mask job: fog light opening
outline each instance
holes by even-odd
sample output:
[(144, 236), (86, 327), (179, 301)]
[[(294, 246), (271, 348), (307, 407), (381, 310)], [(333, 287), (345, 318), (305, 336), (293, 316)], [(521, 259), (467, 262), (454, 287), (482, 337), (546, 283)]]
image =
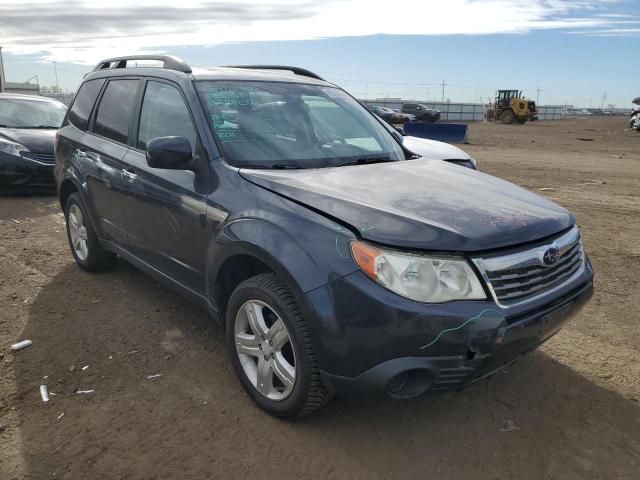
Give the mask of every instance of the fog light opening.
[(402, 372), (392, 377), (387, 386), (388, 393), (392, 398), (401, 399), (411, 398), (419, 395), (425, 392), (432, 382), (433, 376), (428, 370), (420, 369), (415, 369)]

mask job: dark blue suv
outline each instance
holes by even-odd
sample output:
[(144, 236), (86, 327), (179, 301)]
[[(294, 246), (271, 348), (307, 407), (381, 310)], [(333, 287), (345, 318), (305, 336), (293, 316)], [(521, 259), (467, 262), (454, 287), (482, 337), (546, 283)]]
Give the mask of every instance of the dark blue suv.
[[(225, 324), (230, 359), (245, 389), (262, 408), (279, 417), (304, 416), (323, 405), (334, 395), (369, 395), (379, 392), (400, 398), (464, 386), (513, 362), (552, 336), (591, 296), (593, 275), (572, 214), (550, 201), (507, 182), (473, 170), (419, 156), (407, 150), (400, 139), (346, 92), (303, 68), (272, 66), (228, 67), (194, 70), (173, 56), (106, 59), (86, 76), (57, 136), (55, 174), (73, 256), (82, 269), (93, 272), (109, 267), (118, 255), (194, 300)], [(130, 62), (158, 61), (159, 66), (128, 67)]]

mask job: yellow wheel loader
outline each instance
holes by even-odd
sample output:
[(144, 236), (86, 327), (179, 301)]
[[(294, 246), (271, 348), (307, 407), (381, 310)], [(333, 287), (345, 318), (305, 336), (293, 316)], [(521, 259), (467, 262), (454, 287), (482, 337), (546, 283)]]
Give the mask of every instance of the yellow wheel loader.
[(517, 122), (522, 125), (528, 120), (538, 120), (535, 102), (524, 98), (521, 90), (499, 90), (494, 102), (490, 105), (486, 112), (486, 117), (487, 121), (498, 121), (505, 124), (510, 124)]

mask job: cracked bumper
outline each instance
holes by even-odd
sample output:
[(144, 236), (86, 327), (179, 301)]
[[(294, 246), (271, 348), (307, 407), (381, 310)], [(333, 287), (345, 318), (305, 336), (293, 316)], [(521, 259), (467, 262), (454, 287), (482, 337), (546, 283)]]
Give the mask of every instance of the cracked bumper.
[(420, 391), (439, 391), (460, 388), (517, 361), (523, 355), (533, 350), (560, 330), (563, 324), (587, 302), (593, 293), (593, 272), (589, 262), (581, 278), (552, 296), (516, 309), (503, 310), (491, 301), (470, 301), (428, 305), (404, 299), (375, 284), (361, 273), (357, 272), (327, 286), (307, 294), (307, 300), (318, 320), (312, 324), (323, 380), (328, 388), (342, 396), (358, 396), (388, 392), (390, 383), (406, 372), (420, 372), (420, 380), (424, 387)]

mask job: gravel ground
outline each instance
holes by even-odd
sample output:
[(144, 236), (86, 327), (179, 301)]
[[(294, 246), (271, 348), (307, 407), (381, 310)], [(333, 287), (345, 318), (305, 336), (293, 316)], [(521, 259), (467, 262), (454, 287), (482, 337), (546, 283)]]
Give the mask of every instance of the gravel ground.
[[(478, 159), (481, 169), (546, 195), (575, 212), (597, 275), (595, 296), (589, 305), (546, 345), (508, 370), (461, 392), (400, 402), (382, 399), (336, 400), (315, 415), (297, 422), (277, 421), (255, 408), (232, 373), (220, 328), (212, 324), (205, 313), (124, 262), (108, 273), (93, 275), (80, 272), (71, 259), (64, 232), (64, 221), (55, 197), (0, 197), (0, 479), (90, 478), (137, 479), (167, 478), (380, 479), (440, 478), (445, 479), (638, 479), (640, 470), (640, 288), (640, 135), (625, 131), (624, 117), (529, 123), (523, 126), (472, 124), (466, 149)], [(12, 355), (9, 345), (22, 338), (32, 339), (33, 346)], [(52, 399), (45, 405), (40, 399), (39, 386), (47, 383)], [(76, 389), (95, 391), (78, 395)]]

